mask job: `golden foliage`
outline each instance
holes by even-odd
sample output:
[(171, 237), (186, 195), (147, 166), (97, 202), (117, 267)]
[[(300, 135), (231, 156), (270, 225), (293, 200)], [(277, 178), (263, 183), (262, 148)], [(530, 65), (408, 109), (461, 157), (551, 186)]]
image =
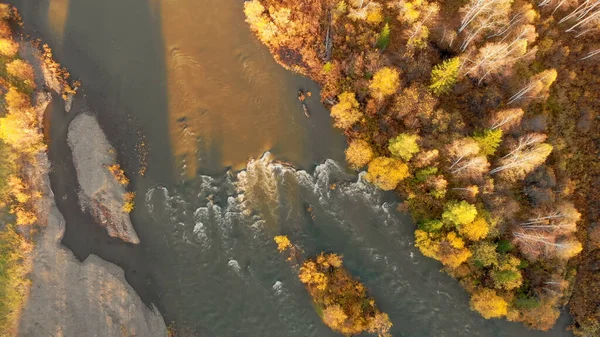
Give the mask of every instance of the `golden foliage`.
[(316, 262), (311, 261), (306, 261), (300, 269), (299, 274), (299, 278), (301, 282), (314, 287), (319, 290), (324, 291), (327, 287), (327, 278), (325, 274), (319, 271), (318, 271)]
[(12, 61), (6, 65), (7, 72), (8, 74), (17, 78), (20, 80), (24, 81), (25, 84), (32, 87), (35, 85), (34, 80), (34, 69), (30, 64), (23, 60), (18, 59)]
[(17, 88), (11, 86), (5, 96), (6, 103), (9, 110), (14, 110), (12, 111), (19, 110), (29, 108), (31, 105), (31, 101), (28, 95), (19, 91)]
[(114, 164), (107, 167), (108, 170), (118, 182), (122, 185), (127, 185), (129, 184), (129, 180), (125, 175), (124, 171), (121, 168), (119, 164)]
[(490, 229), (489, 225), (485, 219), (481, 217), (477, 217), (474, 221), (458, 227), (459, 233), (463, 236), (472, 241), (476, 241), (480, 240), (484, 238), (488, 235)]
[(361, 119), (363, 115), (359, 110), (359, 104), (355, 97), (355, 94), (351, 92), (344, 92), (338, 96), (339, 102), (331, 108), (331, 116), (334, 117), (334, 125), (339, 128), (346, 129), (350, 127)]
[(425, 256), (438, 260), (440, 259), (439, 254), (439, 241), (435, 241), (433, 234), (431, 234), (422, 230), (415, 230), (415, 245), (421, 252)]
[(442, 219), (446, 222), (454, 225), (458, 227), (472, 222), (474, 221), (477, 214), (477, 210), (475, 206), (465, 201), (455, 202), (457, 201), (452, 201), (446, 204), (445, 210), (442, 215)]
[(279, 252), (282, 252), (286, 250), (291, 247), (291, 243), (288, 237), (284, 235), (279, 235), (281, 236), (275, 236), (274, 239), (275, 243), (276, 241), (277, 247)]
[(278, 29), (274, 23), (270, 21), (266, 14), (266, 10), (261, 4), (258, 0), (253, 0), (244, 2), (244, 11), (246, 15), (246, 21), (251, 25), (252, 29), (258, 33), (259, 37), (262, 41), (266, 43), (274, 39), (277, 33)]
[(321, 310), (320, 314), (323, 321), (328, 327), (345, 335), (355, 335), (365, 331), (376, 333), (380, 336), (389, 336), (389, 330), (392, 326), (388, 316), (380, 311), (375, 305), (375, 301), (368, 296), (365, 287), (351, 276), (342, 266), (342, 259), (339, 255), (322, 253), (314, 260), (306, 260), (300, 269), (299, 278), (306, 286), (315, 303)]
[(26, 226), (35, 224), (38, 220), (36, 212), (27, 209), (21, 206), (16, 206), (11, 208), (11, 213), (15, 214), (16, 218), (16, 224), (20, 226)]
[(30, 267), (30, 261), (28, 257), (31, 252), (33, 247), (32, 243), (23, 238), (12, 225), (8, 225), (0, 231), (0, 261), (2, 261), (0, 277), (0, 334), (7, 336), (17, 336), (16, 326), (23, 306), (30, 283), (27, 277)]
[(369, 88), (373, 96), (382, 99), (386, 96), (392, 95), (399, 89), (400, 85), (399, 72), (395, 68), (385, 67), (379, 70), (375, 73), (371, 82), (369, 85)]
[(484, 288), (472, 295), (470, 304), (472, 309), (480, 313), (483, 317), (488, 319), (493, 318), (498, 318), (507, 315), (508, 311), (508, 303), (501, 297), (497, 295), (495, 291), (491, 289)]
[(399, 160), (387, 157), (378, 157), (370, 161), (367, 174), (365, 178), (379, 187), (384, 190), (393, 190), (403, 180), (410, 175), (408, 170), (408, 166)]
[(127, 213), (130, 213), (135, 207), (135, 201), (134, 203), (135, 195), (136, 195), (135, 192), (126, 192), (124, 196), (124, 203), (122, 207), (122, 210)]
[(18, 43), (13, 40), (9, 38), (0, 38), (0, 54), (9, 57), (13, 57), (18, 53), (19, 47)]
[(25, 114), (9, 113), (6, 117), (0, 118), (0, 138), (20, 153), (25, 154), (34, 154), (45, 149), (45, 146), (43, 142), (43, 136), (30, 122)]
[(361, 140), (352, 140), (349, 145), (345, 152), (346, 160), (350, 165), (353, 169), (359, 169), (363, 167), (369, 163), (373, 159), (375, 154), (371, 146), (367, 141)]

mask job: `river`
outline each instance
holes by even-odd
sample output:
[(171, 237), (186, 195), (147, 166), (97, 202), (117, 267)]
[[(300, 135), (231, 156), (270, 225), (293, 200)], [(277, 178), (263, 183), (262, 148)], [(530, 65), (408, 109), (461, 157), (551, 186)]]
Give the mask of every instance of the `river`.
[[(343, 159), (345, 140), (339, 131), (332, 129), (329, 115), (318, 99), (318, 85), (283, 69), (274, 62), (266, 49), (252, 36), (244, 20), (242, 0), (139, 0), (14, 0), (25, 21), (25, 31), (51, 45), (56, 59), (84, 84), (67, 114), (61, 101), (55, 99), (48, 111), (52, 189), (67, 225), (63, 242), (81, 261), (93, 253), (124, 268), (128, 281), (146, 302), (156, 304), (168, 323), (174, 323), (181, 336), (336, 336), (319, 319), (293, 269), (277, 251), (271, 237), (283, 233), (311, 255), (325, 250), (343, 254), (346, 268), (365, 283), (383, 311), (391, 315), (393, 336), (553, 336), (572, 336), (563, 330), (569, 319), (564, 314), (553, 331), (545, 333), (530, 331), (520, 325), (499, 320), (485, 320), (469, 309), (468, 296), (454, 280), (439, 271), (439, 263), (421, 256), (413, 244), (411, 218), (396, 211), (399, 201), (393, 194), (380, 192), (346, 168)], [(119, 155), (119, 160), (131, 177), (137, 196), (132, 218), (141, 243), (133, 246), (112, 238), (76, 205), (78, 184), (65, 134), (70, 120), (81, 111), (94, 113)], [(299, 88), (313, 93), (307, 102), (313, 117), (306, 119), (296, 96)]]

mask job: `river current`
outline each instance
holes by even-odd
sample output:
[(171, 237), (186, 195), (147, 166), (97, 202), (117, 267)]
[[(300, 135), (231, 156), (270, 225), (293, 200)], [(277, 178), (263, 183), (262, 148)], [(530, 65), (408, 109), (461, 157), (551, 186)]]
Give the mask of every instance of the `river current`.
[[(564, 314), (554, 330), (546, 333), (530, 331), (520, 325), (498, 320), (485, 320), (469, 309), (468, 297), (455, 280), (440, 272), (441, 264), (421, 256), (413, 241), (414, 223), (397, 209), (400, 202), (394, 194), (379, 191), (343, 163), (344, 139), (338, 130), (333, 129), (326, 109), (319, 102), (317, 85), (278, 66), (263, 46), (251, 36), (242, 13), (242, 0), (139, 0), (15, 0), (25, 20), (25, 30), (51, 45), (56, 57), (83, 85), (67, 115), (60, 103), (53, 103), (50, 113), (49, 149), (53, 167), (51, 179), (57, 202), (68, 223), (63, 243), (81, 260), (93, 253), (122, 267), (130, 283), (146, 303), (156, 303), (168, 324), (172, 322), (182, 336), (246, 336), (250, 337), (335, 336), (318, 318), (308, 295), (297, 278), (297, 271), (276, 249), (272, 236), (285, 234), (309, 256), (325, 250), (342, 254), (346, 268), (364, 282), (382, 310), (390, 315), (393, 336), (435, 337), (454, 336), (571, 336), (564, 330), (569, 318)], [(106, 233), (75, 205), (77, 182), (73, 175), (72, 160), (65, 138), (69, 120), (82, 111), (94, 113), (116, 150), (137, 194), (132, 220), (142, 243), (134, 246), (107, 237)], [(307, 103), (313, 117), (306, 119), (295, 94), (299, 88), (313, 92)]]

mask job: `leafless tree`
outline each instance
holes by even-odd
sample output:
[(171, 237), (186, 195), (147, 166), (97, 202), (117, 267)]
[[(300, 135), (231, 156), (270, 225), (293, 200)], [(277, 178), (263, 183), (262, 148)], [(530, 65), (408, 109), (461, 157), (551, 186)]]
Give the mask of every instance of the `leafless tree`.
[(572, 257), (581, 251), (581, 244), (578, 240), (571, 236), (557, 239), (556, 235), (544, 231), (530, 230), (525, 230), (521, 229), (513, 232), (513, 236), (522, 253), (530, 259), (535, 260), (541, 256), (556, 257), (567, 259)]
[(504, 131), (507, 131), (511, 128), (519, 124), (524, 114), (523, 110), (519, 108), (511, 109), (501, 110), (493, 114), (489, 124), (491, 124), (490, 129), (494, 130), (499, 128)]
[(582, 58), (580, 59), (583, 60), (584, 60), (592, 57), (596, 55), (600, 54), (600, 49), (598, 49), (588, 53), (589, 54)]
[(594, 30), (598, 30), (598, 25), (600, 22), (600, 0), (584, 0), (576, 9), (559, 21), (559, 24), (572, 20), (574, 21), (574, 24), (565, 31), (568, 32), (572, 32), (579, 31), (578, 37), (586, 33)]
[(516, 144), (510, 152), (501, 159), (504, 159), (513, 156), (519, 152), (523, 151), (532, 146), (543, 142), (547, 139), (547, 135), (540, 133), (529, 133), (529, 134), (519, 137)]
[(447, 147), (448, 157), (453, 161), (449, 169), (453, 169), (457, 165), (463, 160), (479, 153), (480, 149), (479, 145), (471, 138), (465, 137), (466, 138), (461, 138), (454, 141)]
[(489, 32), (493, 32), (506, 26), (510, 21), (508, 19), (510, 13), (511, 1), (503, 0), (472, 0), (460, 10), (463, 14), (461, 25), (458, 30), (458, 33), (464, 33), (465, 37), (461, 46), (462, 51), (466, 50), (469, 44), (484, 33)]
[(576, 224), (582, 215), (577, 210), (571, 202), (564, 202), (560, 204), (553, 210), (538, 210), (534, 212), (535, 215), (524, 222), (519, 224), (521, 228), (529, 230), (543, 231), (559, 235), (563, 235), (573, 233), (576, 231)]
[(456, 166), (451, 172), (452, 174), (463, 177), (471, 177), (473, 178), (481, 176), (489, 171), (489, 162), (485, 156), (476, 156), (461, 162), (461, 164)]
[(488, 43), (479, 49), (477, 56), (473, 59), (467, 58), (465, 64), (469, 64), (465, 69), (465, 75), (469, 75), (478, 78), (480, 84), (488, 75), (498, 74), (513, 66), (516, 61), (525, 57), (533, 54), (534, 50), (528, 50), (528, 42), (531, 38), (530, 35), (535, 33), (535, 28), (530, 25), (522, 26), (520, 33), (506, 42), (494, 42)]
[(555, 69), (548, 69), (532, 77), (529, 84), (515, 94), (509, 99), (508, 104), (512, 104), (513, 103), (524, 98), (534, 99), (539, 98), (545, 97), (550, 87), (557, 77), (557, 73)]
[(516, 151), (512, 151), (511, 154), (500, 160), (500, 165), (489, 172), (492, 174), (503, 172), (506, 178), (515, 179), (522, 179), (528, 173), (544, 162), (552, 150), (552, 146), (545, 143), (537, 143), (531, 146), (528, 146), (523, 149)]

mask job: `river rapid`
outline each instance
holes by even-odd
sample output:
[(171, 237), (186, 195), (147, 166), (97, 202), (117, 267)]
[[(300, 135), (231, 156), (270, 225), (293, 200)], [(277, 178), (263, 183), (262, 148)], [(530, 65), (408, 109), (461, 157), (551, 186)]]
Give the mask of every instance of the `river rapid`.
[[(55, 99), (47, 112), (49, 155), (53, 168), (50, 178), (58, 207), (66, 219), (66, 230), (62, 243), (82, 261), (92, 253), (123, 268), (128, 281), (147, 304), (156, 304), (168, 325), (171, 321), (182, 336), (291, 336), (337, 336), (321, 323), (292, 265), (276, 251), (273, 235), (286, 234), (310, 256), (329, 250), (343, 255), (346, 268), (364, 282), (381, 308), (391, 316), (393, 336), (435, 337), (452, 336), (572, 336), (563, 330), (570, 320), (564, 314), (554, 330), (545, 333), (530, 331), (520, 325), (499, 320), (485, 320), (468, 308), (468, 296), (454, 280), (439, 271), (441, 264), (421, 256), (413, 241), (414, 225), (409, 217), (397, 211), (399, 201), (395, 195), (378, 191), (358, 174), (349, 171), (343, 162), (344, 136), (332, 127), (329, 115), (318, 99), (320, 91), (315, 83), (282, 69), (251, 34), (242, 14), (242, 0), (162, 0), (134, 1), (112, 0), (17, 0), (13, 2), (21, 11), (27, 32), (49, 44), (55, 56), (83, 85), (68, 113), (61, 102)], [(81, 111), (96, 115), (132, 182), (131, 186), (137, 195), (132, 220), (141, 244), (131, 245), (112, 238), (77, 206), (78, 182), (66, 138), (69, 122)], [(313, 92), (307, 103), (313, 117), (306, 119), (296, 97), (298, 88)]]

